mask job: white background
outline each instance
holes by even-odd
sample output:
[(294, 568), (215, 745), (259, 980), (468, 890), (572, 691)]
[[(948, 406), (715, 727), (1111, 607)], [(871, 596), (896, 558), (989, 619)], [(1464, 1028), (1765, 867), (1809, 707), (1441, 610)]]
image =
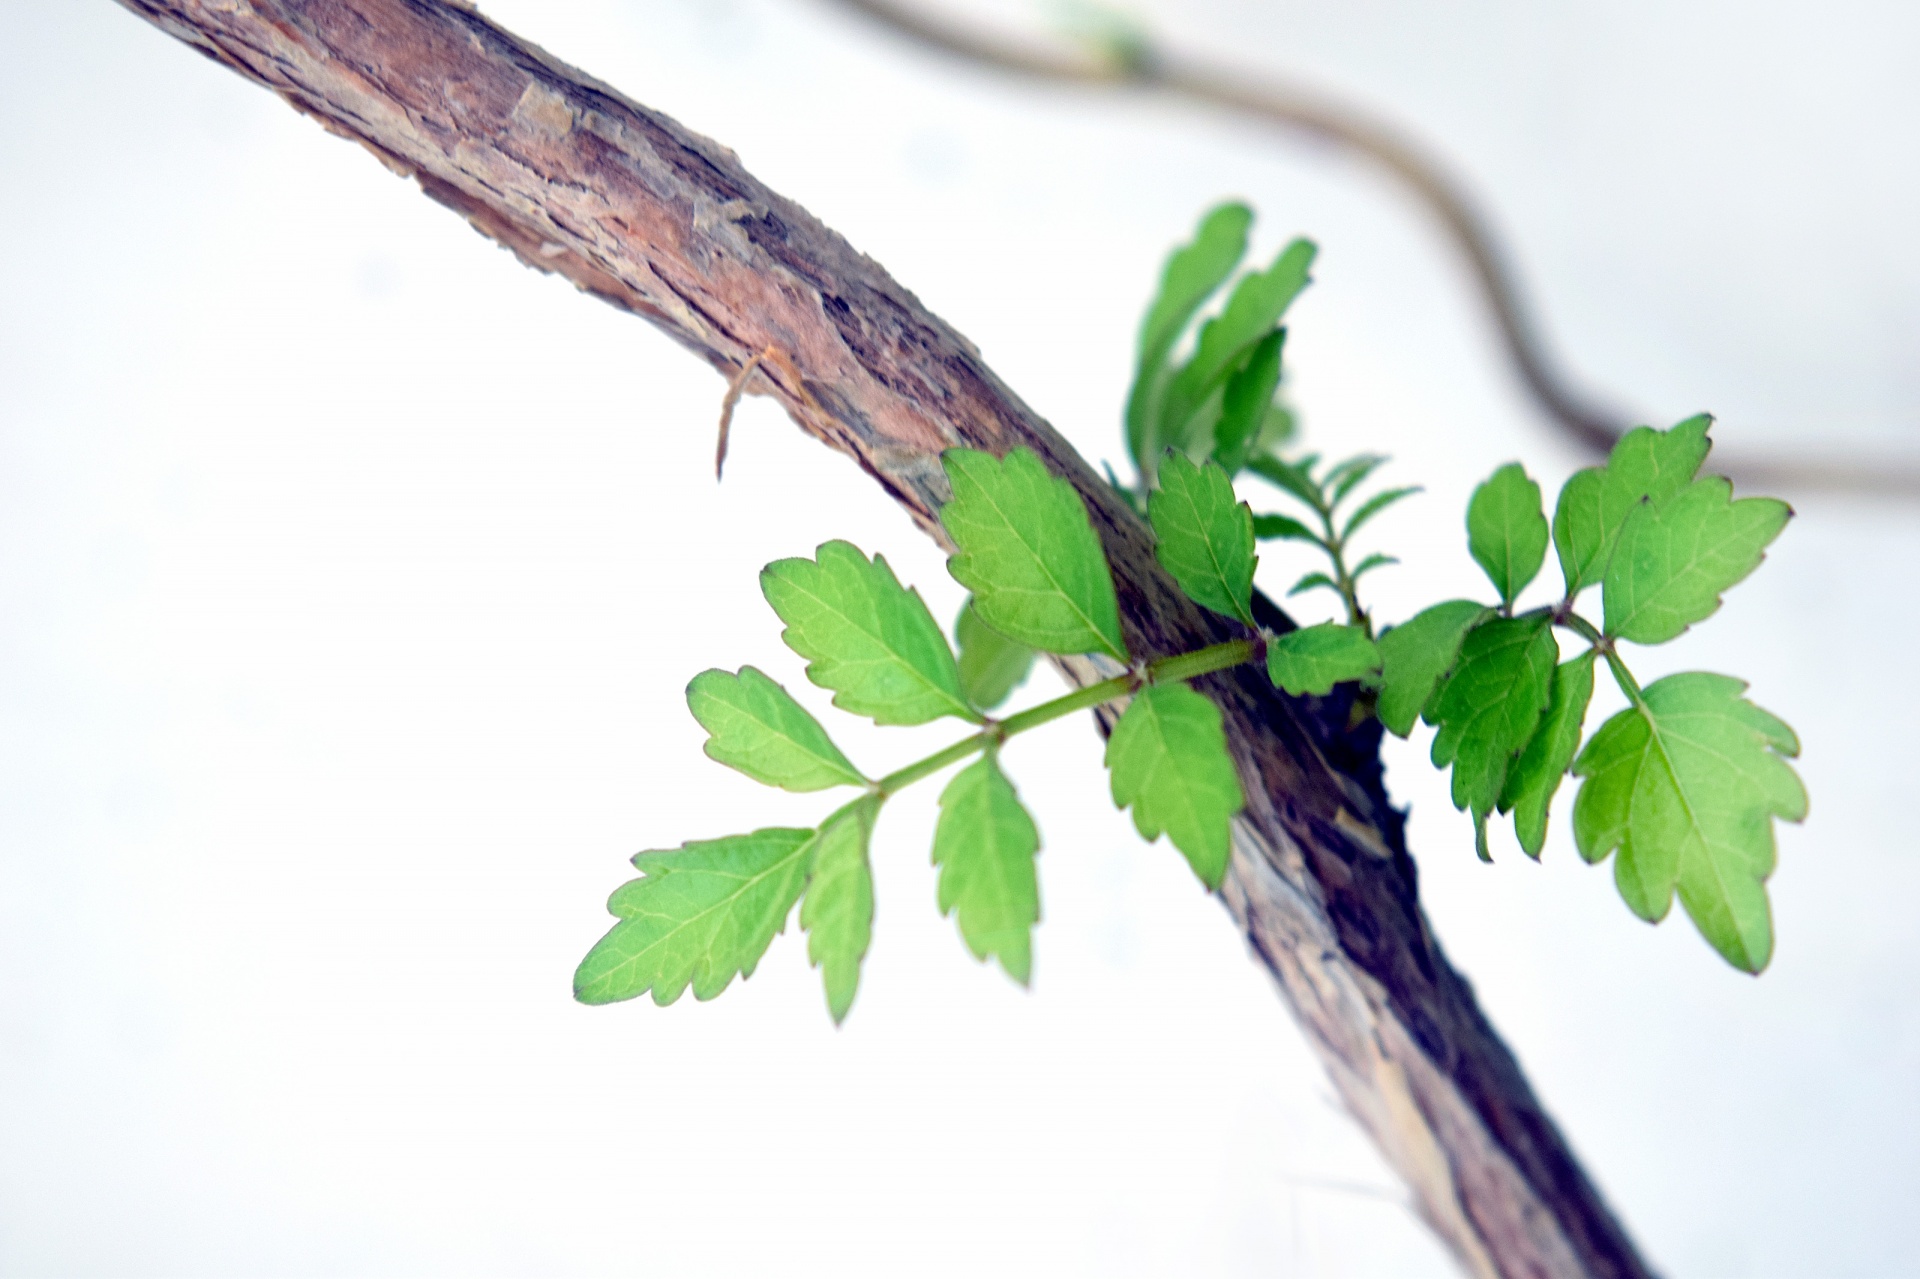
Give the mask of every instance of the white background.
[[(1019, 745), (1008, 761), (1046, 836), (1034, 991), (974, 964), (932, 905), (930, 786), (888, 810), (878, 834), (879, 921), (859, 1004), (836, 1033), (794, 935), (779, 938), (757, 977), (708, 1005), (575, 1007), (567, 985), (636, 849), (821, 815), (831, 798), (773, 795), (703, 759), (680, 690), (705, 665), (761, 664), (819, 708), (754, 587), (759, 564), (839, 535), (886, 554), (945, 617), (960, 599), (935, 551), (857, 470), (749, 401), (723, 488), (708, 474), (720, 379), (646, 326), (524, 269), (366, 157), (103, 0), (0, 0), (0, 1269), (10, 1274), (1429, 1275), (1448, 1270), (1360, 1133), (1342, 1116), (1264, 976), (1167, 846), (1143, 846), (1106, 803), (1095, 734), (1073, 720)], [(1642, 926), (1556, 827), (1540, 867), (1504, 841), (1484, 868), (1417, 739), (1389, 752), (1435, 926), (1650, 1258), (1671, 1275), (1920, 1274), (1920, 956), (1915, 950), (1913, 505), (1792, 493), (1801, 516), (1714, 622), (1642, 664), (1731, 670), (1802, 732), (1813, 819), (1781, 833), (1775, 965), (1757, 982), (1726, 969), (1680, 918)], [(1301, 231), (1323, 247), (1287, 353), (1310, 444), (1394, 452), (1390, 478), (1429, 490), (1374, 526), (1404, 565), (1373, 578), (1381, 617), (1478, 589), (1458, 520), (1473, 482), (1514, 457), (1553, 487), (1579, 463), (1515, 393), (1465, 276), (1418, 210), (1365, 168), (1199, 111), (1017, 86), (935, 61), (807, 0), (491, 0), (489, 14), (713, 138), (889, 267), (1090, 457), (1113, 457), (1133, 329), (1162, 253), (1216, 197), (1252, 200), (1263, 253)], [(1459, 163), (1505, 220), (1556, 336), (1582, 375), (1661, 424), (1710, 407), (1727, 448), (1920, 454), (1919, 17), (1900, 3), (1203, 0), (1142, 10), (1169, 39), (1327, 86), (1409, 122)], [(941, 730), (867, 732), (834, 717), (854, 758), (880, 768), (937, 746)], [(1261, 580), (1280, 590), (1307, 565), (1273, 548)]]

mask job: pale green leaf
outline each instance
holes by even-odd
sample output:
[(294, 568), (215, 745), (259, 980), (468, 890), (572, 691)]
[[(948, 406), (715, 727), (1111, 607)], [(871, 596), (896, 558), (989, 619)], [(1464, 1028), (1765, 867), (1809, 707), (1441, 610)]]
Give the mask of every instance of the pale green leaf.
[(1158, 487), (1149, 501), (1149, 518), (1156, 537), (1156, 557), (1190, 598), (1210, 610), (1237, 618), (1253, 628), (1250, 600), (1255, 563), (1252, 517), (1246, 504), (1237, 501), (1228, 473), (1213, 461), (1198, 466), (1181, 454), (1170, 454), (1161, 464)]
[(1202, 324), (1193, 356), (1173, 377), (1167, 389), (1162, 415), (1162, 443), (1182, 447), (1189, 436), (1192, 417), (1232, 370), (1240, 367), (1254, 346), (1268, 336), (1290, 304), (1309, 282), (1309, 270), (1317, 249), (1309, 241), (1296, 239), (1278, 255), (1267, 271), (1250, 273), (1237, 283), (1220, 314)]
[(813, 836), (811, 868), (799, 915), (800, 925), (808, 933), (810, 962), (820, 968), (830, 1013), (837, 1025), (844, 1020), (852, 1004), (859, 982), (861, 963), (870, 944), (873, 913), (873, 885), (868, 853), (873, 824), (880, 802), (875, 796), (864, 796), (831, 815)]
[(996, 753), (991, 751), (955, 776), (942, 793), (933, 846), (933, 862), (940, 867), (937, 893), (940, 913), (955, 912), (963, 939), (977, 959), (997, 957), (1006, 973), (1025, 985), (1031, 977), (1031, 932), (1039, 917), (1039, 898), (1034, 859), (1041, 845), (1037, 829), (999, 766)]
[(1386, 631), (1378, 641), (1383, 667), (1382, 683), (1377, 704), (1377, 714), (1388, 729), (1403, 738), (1407, 737), (1438, 683), (1454, 665), (1467, 632), (1494, 611), (1474, 601), (1456, 600), (1432, 606), (1408, 621)]
[(1036, 657), (1033, 649), (1002, 636), (980, 620), (969, 597), (957, 619), (955, 629), (959, 647), (958, 669), (962, 689), (973, 706), (983, 712), (990, 711), (1001, 704), (1028, 677)]
[(1487, 621), (1467, 634), (1453, 671), (1441, 687), (1431, 717), (1438, 727), (1430, 754), (1435, 767), (1452, 766), (1451, 792), (1454, 805), (1482, 817), (1495, 810), (1514, 757), (1532, 737), (1547, 706), (1558, 651), (1546, 616)]
[(1542, 511), (1540, 488), (1517, 462), (1499, 468), (1492, 477), (1477, 488), (1468, 507), (1467, 522), (1470, 552), (1509, 606), (1540, 571), (1549, 539), (1549, 529)]
[(939, 512), (943, 524), (960, 551), (948, 561), (951, 574), (974, 594), (974, 608), (991, 629), (1035, 649), (1062, 654), (1101, 652), (1123, 662), (1129, 660), (1119, 624), (1115, 593), (1105, 554), (1078, 493), (1067, 480), (1050, 475), (1036, 455), (1021, 447), (1001, 459), (975, 450), (951, 449), (942, 456), (954, 497)]
[(1321, 494), (1311, 475), (1311, 466), (1316, 459), (1311, 456), (1293, 464), (1289, 464), (1270, 454), (1255, 456), (1247, 464), (1247, 469), (1285, 491), (1316, 511), (1322, 510)]
[(628, 882), (613, 894), (608, 908), (620, 920), (581, 962), (574, 978), (575, 998), (590, 1005), (631, 999), (650, 990), (657, 1004), (671, 1004), (691, 983), (697, 1000), (716, 997), (736, 976), (749, 977), (803, 890), (811, 854), (811, 830), (768, 828), (747, 835), (688, 843), (679, 849), (641, 853), (632, 860), (644, 877)]
[(1423, 491), (1420, 486), (1409, 486), (1382, 491), (1370, 498), (1357, 509), (1348, 520), (1341, 536), (1344, 541), (1349, 540), (1360, 528), (1383, 510), (1404, 498)]
[(1662, 679), (1644, 689), (1643, 703), (1616, 714), (1594, 735), (1572, 768), (1584, 780), (1572, 813), (1576, 840), (1586, 861), (1597, 862), (1616, 850), (1615, 881), (1630, 908), (1650, 922), (1666, 915), (1676, 886), (1687, 912), (1709, 942), (1734, 966), (1756, 974), (1768, 964), (1774, 942), (1764, 882), (1774, 869), (1776, 850), (1771, 818), (1801, 821), (1807, 809), (1805, 790), (1784, 758), (1798, 754), (1798, 742), (1787, 725), (1740, 697), (1746, 684), (1728, 676), (1685, 672)]
[(1324, 622), (1269, 639), (1267, 650), (1267, 667), (1271, 681), (1292, 695), (1325, 695), (1337, 684), (1367, 678), (1381, 667), (1380, 651), (1359, 627)]
[(1328, 494), (1328, 506), (1337, 506), (1355, 489), (1380, 466), (1390, 460), (1383, 455), (1361, 454), (1347, 459), (1330, 468), (1320, 481), (1323, 491)]
[(1321, 538), (1304, 524), (1290, 517), (1277, 514), (1257, 514), (1252, 517), (1256, 540), (1298, 540), (1324, 545)]
[(1323, 572), (1315, 571), (1302, 576), (1287, 592), (1288, 598), (1310, 590), (1324, 588), (1339, 594), (1340, 590), (1337, 582)]
[(787, 626), (781, 638), (810, 663), (806, 673), (815, 684), (834, 691), (833, 705), (889, 725), (918, 725), (947, 714), (970, 721), (978, 718), (965, 702), (952, 649), (917, 592), (901, 586), (883, 557), (868, 558), (850, 543), (835, 540), (819, 546), (815, 559), (791, 558), (770, 563), (761, 573), (762, 592)]
[(1646, 645), (1668, 641), (1719, 609), (1721, 593), (1751, 573), (1762, 562), (1764, 548), (1781, 532), (1792, 513), (1786, 503), (1770, 498), (1731, 499), (1732, 486), (1725, 478), (1713, 477), (1696, 481), (1659, 505), (1643, 504), (1628, 517), (1606, 571), (1603, 598), (1607, 634)]
[(1579, 748), (1584, 719), (1592, 695), (1595, 652), (1589, 650), (1555, 668), (1548, 706), (1538, 729), (1509, 771), (1500, 810), (1513, 812), (1516, 835), (1524, 851), (1537, 860), (1543, 848), (1549, 807)]
[(1231, 475), (1242, 469), (1265, 433), (1274, 395), (1279, 383), (1285, 330), (1275, 330), (1257, 344), (1244, 365), (1227, 379), (1222, 392), (1221, 417), (1214, 429), (1213, 458)]
[(1376, 553), (1367, 556), (1351, 570), (1348, 581), (1357, 583), (1363, 575), (1377, 568), (1398, 564), (1398, 558)]
[(1230, 203), (1215, 207), (1204, 216), (1192, 241), (1176, 250), (1165, 265), (1158, 292), (1143, 321), (1139, 337), (1136, 371), (1126, 410), (1127, 442), (1136, 465), (1146, 475), (1166, 442), (1154, 437), (1160, 397), (1166, 378), (1166, 359), (1197, 310), (1226, 281), (1245, 253), (1248, 229), (1254, 215), (1244, 204)]
[(709, 757), (763, 783), (796, 792), (815, 791), (839, 785), (865, 785), (866, 780), (833, 743), (816, 719), (796, 702), (784, 688), (753, 666), (744, 666), (737, 675), (716, 668), (699, 674), (688, 686), (687, 701), (694, 716), (710, 736), (703, 749)]
[(1553, 536), (1569, 597), (1602, 581), (1623, 523), (1634, 509), (1644, 502), (1659, 505), (1691, 482), (1712, 446), (1706, 434), (1712, 418), (1699, 414), (1664, 432), (1639, 426), (1618, 440), (1606, 465), (1579, 471), (1564, 485), (1554, 515)]
[(1221, 712), (1210, 700), (1181, 683), (1146, 687), (1135, 695), (1111, 733), (1106, 752), (1114, 803), (1123, 808), (1131, 806), (1134, 823), (1144, 839), (1155, 840), (1164, 830), (1208, 889), (1217, 889), (1224, 875), (1229, 853), (1231, 819), (1245, 802), (1227, 745)]

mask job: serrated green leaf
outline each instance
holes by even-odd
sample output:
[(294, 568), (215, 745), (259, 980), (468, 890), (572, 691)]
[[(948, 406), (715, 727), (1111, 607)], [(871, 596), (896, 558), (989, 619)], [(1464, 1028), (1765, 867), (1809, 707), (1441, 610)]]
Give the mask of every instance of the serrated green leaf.
[(959, 647), (958, 670), (963, 691), (973, 706), (983, 712), (995, 709), (1027, 678), (1036, 657), (1034, 650), (1001, 635), (980, 620), (969, 597), (957, 619), (955, 629)]
[(1513, 811), (1516, 835), (1524, 851), (1537, 860), (1543, 848), (1550, 804), (1579, 747), (1584, 718), (1592, 695), (1595, 653), (1590, 649), (1554, 670), (1548, 706), (1540, 725), (1509, 772), (1500, 807), (1502, 811)]
[(1469, 809), (1480, 818), (1495, 810), (1514, 757), (1533, 736), (1547, 706), (1558, 650), (1545, 616), (1486, 621), (1466, 635), (1455, 669), (1440, 688), (1433, 715), (1438, 727), (1430, 755), (1436, 767), (1452, 766), (1451, 792), (1456, 808)]
[(1627, 517), (1606, 572), (1602, 596), (1607, 634), (1647, 645), (1668, 641), (1718, 610), (1721, 594), (1751, 573), (1762, 562), (1764, 548), (1779, 534), (1793, 513), (1786, 503), (1770, 498), (1732, 499), (1732, 486), (1725, 478), (1713, 477), (1696, 481), (1659, 505), (1644, 504)]
[(1193, 357), (1175, 373), (1167, 389), (1162, 416), (1162, 442), (1180, 447), (1187, 439), (1192, 417), (1231, 371), (1241, 366), (1251, 349), (1271, 332), (1292, 301), (1305, 288), (1316, 249), (1309, 241), (1299, 239), (1286, 246), (1266, 272), (1254, 272), (1240, 279), (1220, 314), (1202, 324)]
[(1577, 472), (1562, 489), (1553, 521), (1554, 542), (1570, 597), (1602, 581), (1621, 527), (1633, 510), (1644, 502), (1660, 504), (1691, 482), (1712, 446), (1706, 434), (1712, 420), (1708, 415), (1697, 415), (1664, 432), (1639, 426), (1616, 442), (1606, 465)]
[(1204, 216), (1192, 241), (1176, 250), (1166, 263), (1156, 297), (1145, 315), (1139, 337), (1136, 371), (1126, 410), (1127, 442), (1136, 465), (1146, 475), (1166, 442), (1157, 437), (1158, 401), (1166, 379), (1166, 359), (1197, 310), (1225, 282), (1244, 255), (1252, 213), (1244, 204), (1230, 203), (1217, 206)]
[(1267, 666), (1271, 682), (1293, 695), (1325, 695), (1338, 683), (1364, 679), (1381, 667), (1380, 651), (1359, 627), (1324, 622), (1278, 636), (1268, 641)]
[(1542, 510), (1540, 489), (1517, 462), (1501, 467), (1475, 491), (1468, 508), (1467, 521), (1470, 551), (1509, 607), (1542, 567), (1550, 533)]
[(1135, 695), (1112, 731), (1105, 754), (1115, 805), (1131, 809), (1134, 823), (1144, 839), (1155, 840), (1164, 830), (1209, 890), (1219, 888), (1230, 852), (1230, 820), (1244, 805), (1244, 798), (1227, 745), (1221, 713), (1211, 701), (1183, 684), (1148, 686)]
[(868, 854), (873, 823), (881, 801), (870, 794), (849, 804), (828, 818), (813, 836), (811, 867), (799, 916), (801, 926), (808, 933), (810, 962), (820, 968), (830, 1013), (837, 1025), (845, 1020), (858, 988), (861, 963), (870, 944), (873, 913), (873, 886)]
[(770, 563), (761, 574), (762, 592), (786, 625), (782, 640), (810, 662), (806, 673), (815, 684), (834, 691), (833, 705), (887, 725), (918, 725), (946, 715), (972, 721), (978, 718), (966, 703), (952, 650), (918, 593), (900, 585), (883, 556), (869, 559), (850, 543), (835, 540), (819, 546), (815, 559), (791, 558)]
[(1223, 389), (1220, 419), (1214, 429), (1213, 457), (1231, 476), (1243, 468), (1266, 430), (1273, 399), (1279, 383), (1285, 330), (1275, 330), (1257, 344), (1242, 367), (1228, 377)]
[(820, 724), (777, 683), (753, 666), (743, 666), (737, 675), (717, 668), (703, 672), (688, 685), (687, 698), (691, 712), (710, 736), (703, 749), (709, 757), (765, 784), (797, 792), (815, 791), (839, 785), (866, 785), (866, 780), (830, 739)]
[(940, 867), (937, 893), (940, 913), (956, 912), (961, 935), (976, 959), (998, 958), (1005, 972), (1025, 985), (1031, 972), (1031, 933), (1040, 916), (1035, 858), (1041, 844), (1037, 829), (999, 766), (996, 753), (991, 751), (953, 777), (942, 793), (933, 846), (933, 863)]
[(1198, 467), (1183, 455), (1169, 454), (1161, 464), (1158, 487), (1149, 500), (1149, 518), (1156, 537), (1156, 557), (1190, 598), (1208, 609), (1237, 618), (1253, 628), (1250, 601), (1255, 564), (1252, 516), (1247, 505), (1236, 500), (1231, 480), (1225, 470), (1212, 461)]
[(1616, 850), (1615, 881), (1631, 910), (1652, 922), (1667, 914), (1675, 887), (1695, 925), (1728, 962), (1751, 973), (1765, 968), (1774, 940), (1764, 884), (1777, 858), (1771, 818), (1802, 821), (1807, 807), (1805, 791), (1785, 758), (1798, 754), (1798, 742), (1786, 724), (1742, 698), (1745, 682), (1721, 675), (1685, 672), (1661, 679), (1644, 689), (1643, 702), (1608, 719), (1580, 754), (1572, 770), (1584, 779), (1572, 813), (1576, 840), (1584, 859), (1596, 863)]
[(770, 827), (751, 834), (685, 844), (680, 849), (644, 852), (632, 859), (644, 876), (622, 886), (611, 897), (608, 910), (621, 919), (579, 964), (574, 980), (575, 999), (588, 1004), (603, 1004), (633, 998), (650, 990), (657, 1005), (671, 1004), (691, 983), (697, 1000), (713, 999), (737, 976), (750, 977), (775, 934), (781, 931), (805, 884), (813, 831)]
[(1377, 493), (1358, 508), (1349, 519), (1341, 535), (1343, 542), (1350, 540), (1357, 531), (1379, 513), (1400, 500), (1423, 491), (1422, 486), (1406, 486)]
[(1253, 527), (1256, 540), (1298, 540), (1324, 545), (1320, 537), (1300, 521), (1278, 514), (1255, 514), (1253, 518)]
[(1494, 611), (1474, 601), (1453, 600), (1428, 608), (1408, 621), (1386, 631), (1378, 641), (1383, 667), (1382, 684), (1375, 709), (1384, 726), (1402, 738), (1407, 737), (1438, 683), (1454, 665), (1467, 633)]
[(1390, 459), (1382, 455), (1362, 454), (1347, 459), (1333, 466), (1321, 480), (1322, 491), (1326, 494), (1329, 507), (1337, 506), (1374, 471)]
[(1057, 654), (1102, 652), (1124, 663), (1129, 659), (1119, 625), (1116, 597), (1105, 555), (1078, 493), (1067, 480), (1050, 475), (1035, 453), (1020, 447), (1001, 459), (975, 450), (948, 450), (942, 459), (954, 496), (939, 512), (943, 525), (960, 549), (949, 561), (950, 573), (974, 594), (974, 607), (989, 627), (1029, 647)]
[(1325, 588), (1340, 594), (1339, 585), (1324, 572), (1314, 571), (1303, 576), (1286, 592), (1289, 598), (1313, 589)]

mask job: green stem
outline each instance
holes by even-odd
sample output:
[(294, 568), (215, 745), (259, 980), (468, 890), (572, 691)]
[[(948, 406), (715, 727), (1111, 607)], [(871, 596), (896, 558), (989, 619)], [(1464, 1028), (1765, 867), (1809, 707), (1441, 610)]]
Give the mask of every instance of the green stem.
[(1093, 684), (1010, 717), (999, 724), (999, 735), (1004, 738), (1013, 736), (1083, 709), (1088, 709), (1132, 692), (1139, 685), (1136, 677), (1130, 673)]
[(1148, 665), (1146, 683), (1153, 684), (1175, 682), (1257, 661), (1263, 656), (1260, 643), (1249, 640), (1237, 640), (1214, 645), (1207, 648), (1158, 660)]
[(961, 740), (936, 753), (881, 778), (873, 786), (874, 793), (884, 798), (987, 747), (995, 738), (994, 730), (990, 727), (982, 732)]
[(1617, 652), (1615, 641), (1587, 620), (1564, 606), (1554, 611), (1553, 620), (1556, 624), (1573, 631), (1589, 642), (1594, 650), (1604, 657), (1614, 678), (1623, 692), (1636, 707), (1645, 710), (1646, 704), (1640, 687)]

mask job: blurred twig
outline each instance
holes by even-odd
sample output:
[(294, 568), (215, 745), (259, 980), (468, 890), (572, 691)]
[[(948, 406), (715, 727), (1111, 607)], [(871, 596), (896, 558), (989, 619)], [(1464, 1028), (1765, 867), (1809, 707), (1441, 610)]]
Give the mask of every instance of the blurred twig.
[[(1080, 49), (1048, 49), (1007, 40), (991, 32), (891, 0), (827, 0), (926, 46), (977, 64), (1041, 80), (1083, 85), (1148, 89), (1245, 116), (1322, 141), (1374, 163), (1403, 184), (1434, 217), (1464, 258), (1492, 314), (1514, 373), (1549, 420), (1593, 454), (1603, 455), (1630, 425), (1625, 415), (1604, 407), (1570, 385), (1537, 326), (1499, 236), (1459, 179), (1417, 141), (1384, 120), (1271, 77), (1256, 78), (1167, 51), (1138, 29), (1114, 23), (1091, 33)], [(1865, 493), (1920, 499), (1920, 467), (1907, 460), (1817, 461), (1767, 457), (1721, 449), (1715, 455), (1719, 468), (1744, 482), (1788, 489)]]

